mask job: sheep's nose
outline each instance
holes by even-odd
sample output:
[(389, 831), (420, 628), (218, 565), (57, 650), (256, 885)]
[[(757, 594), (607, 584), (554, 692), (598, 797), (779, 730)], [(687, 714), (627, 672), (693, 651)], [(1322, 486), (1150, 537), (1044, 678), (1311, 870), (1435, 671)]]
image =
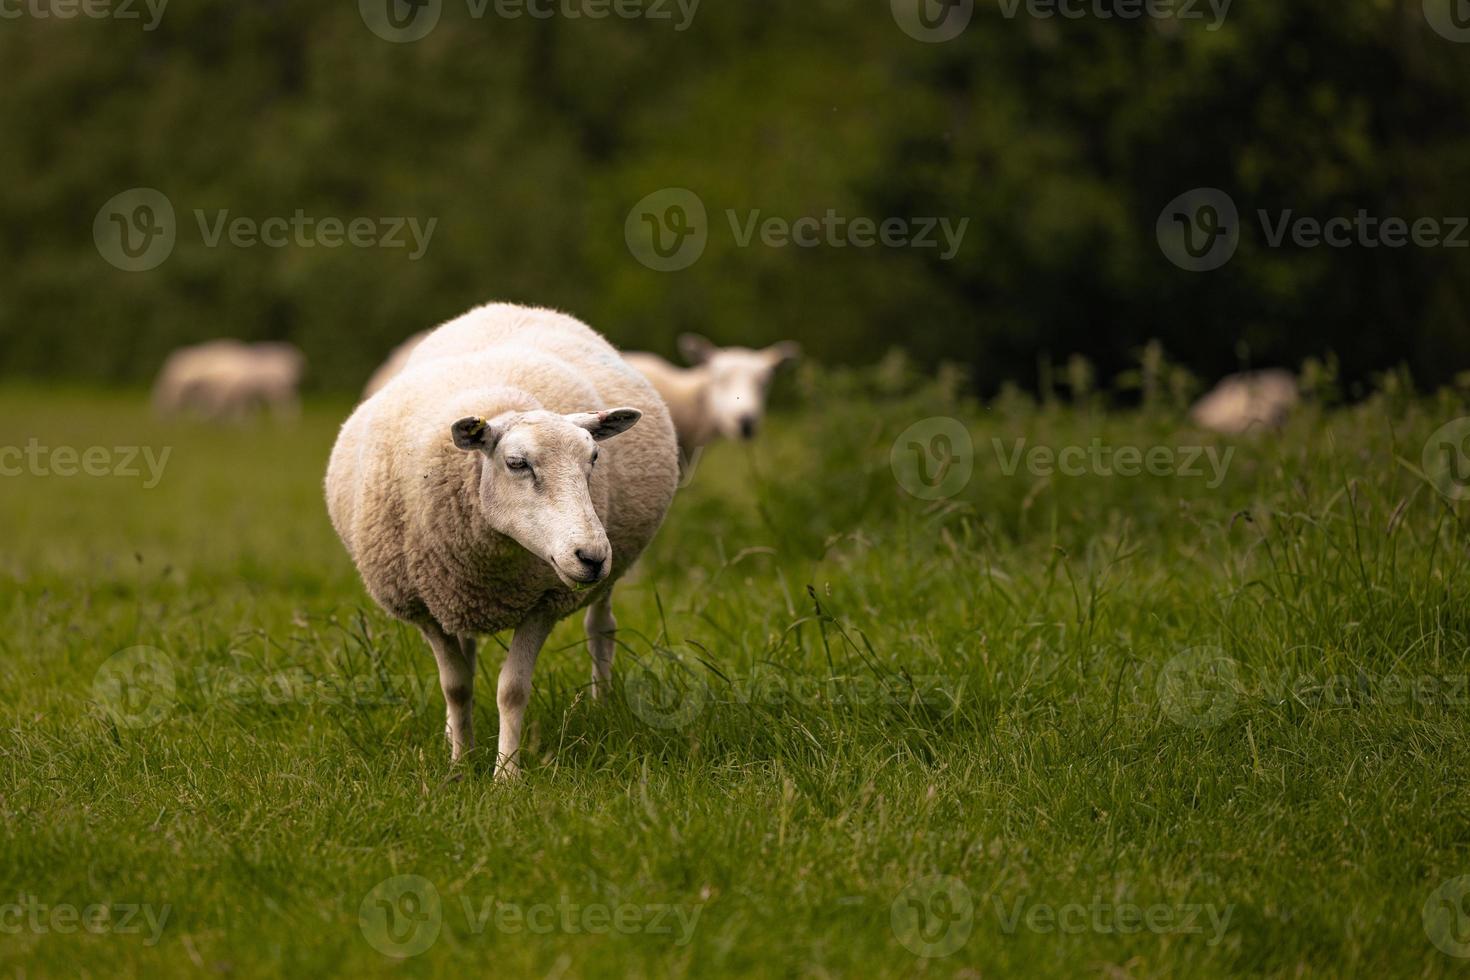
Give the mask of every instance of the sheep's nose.
[(596, 581), (602, 579), (606, 560), (606, 552), (587, 550), (579, 548), (575, 550), (575, 556), (583, 566), (588, 581)]
[(742, 438), (749, 439), (753, 437), (756, 431), (757, 423), (754, 416), (747, 415), (741, 417), (739, 421), (739, 427)]

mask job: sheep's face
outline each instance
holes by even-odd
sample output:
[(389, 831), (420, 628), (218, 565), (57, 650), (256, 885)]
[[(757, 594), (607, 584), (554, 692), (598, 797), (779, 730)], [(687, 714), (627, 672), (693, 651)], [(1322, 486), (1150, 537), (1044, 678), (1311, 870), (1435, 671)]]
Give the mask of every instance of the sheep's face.
[(600, 452), (596, 443), (630, 429), (642, 415), (637, 409), (622, 408), (599, 412), (563, 415), (542, 411), (508, 413), (489, 420), (473, 417), (461, 419), (452, 425), (452, 437), (458, 449), (481, 454), (481, 509), (492, 527), (549, 564), (566, 586), (578, 590), (603, 581), (611, 572), (613, 556), (606, 532), (593, 506), (589, 485)]
[(679, 340), (682, 353), (691, 364), (704, 367), (708, 380), (704, 402), (711, 423), (720, 436), (732, 439), (751, 439), (757, 432), (763, 419), (768, 388), (776, 369), (786, 362), (797, 359), (800, 352), (797, 345), (788, 341), (758, 350), (739, 347), (719, 348), (697, 335), (685, 334)]

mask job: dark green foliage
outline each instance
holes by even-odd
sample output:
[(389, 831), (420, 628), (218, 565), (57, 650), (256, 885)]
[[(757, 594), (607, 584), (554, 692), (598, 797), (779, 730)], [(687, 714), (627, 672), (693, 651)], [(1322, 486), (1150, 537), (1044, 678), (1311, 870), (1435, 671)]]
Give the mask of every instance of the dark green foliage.
[[(967, 32), (945, 45), (919, 44), (899, 30), (885, 3), (704, 3), (682, 33), (670, 21), (472, 18), (453, 0), (436, 30), (419, 43), (393, 45), (371, 34), (350, 0), (175, 1), (150, 33), (136, 21), (22, 18), (0, 22), (0, 374), (145, 382), (171, 347), (204, 337), (291, 338), (308, 351), (313, 385), (351, 391), (402, 337), (491, 297), (555, 305), (582, 315), (621, 345), (670, 352), (677, 331), (696, 328), (725, 343), (796, 337), (822, 362), (864, 361), (900, 342), (926, 364), (944, 358), (966, 364), (986, 392), (1007, 380), (1034, 381), (1038, 355), (1084, 352), (1110, 377), (1149, 338), (1207, 379), (1249, 361), (1289, 363), (1335, 350), (1349, 382), (1401, 360), (1423, 381), (1444, 381), (1468, 356), (1466, 249), (1268, 248), (1254, 212), (1446, 218), (1470, 211), (1463, 178), (1470, 161), (1470, 49), (1433, 33), (1417, 0), (1236, 2), (1219, 31), (1207, 23), (1005, 17), (994, 0), (982, 0)], [(737, 247), (725, 213), (970, 218), (963, 246), (951, 262), (923, 249)], [(402, 249), (205, 246), (194, 210), (265, 219), (273, 216), (438, 218), (427, 255), (412, 263)], [(1234, 261), (1212, 274), (1185, 273), (1164, 260), (1153, 227), (1164, 203), (1195, 186), (1219, 186), (1235, 198), (1248, 228)], [(135, 185), (161, 189), (178, 209), (179, 242), (168, 262), (148, 273), (122, 273), (99, 259), (90, 227), (104, 201)], [(633, 261), (622, 234), (632, 204), (663, 186), (692, 188), (709, 208), (711, 236), (704, 258), (682, 273), (656, 273)]]

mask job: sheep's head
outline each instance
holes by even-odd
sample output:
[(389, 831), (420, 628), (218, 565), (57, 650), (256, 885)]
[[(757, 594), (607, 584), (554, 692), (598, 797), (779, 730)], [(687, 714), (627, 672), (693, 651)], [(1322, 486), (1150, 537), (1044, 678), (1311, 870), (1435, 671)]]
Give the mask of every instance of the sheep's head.
[(642, 415), (636, 408), (620, 408), (604, 411), (563, 415), (545, 411), (510, 412), (488, 420), (471, 416), (453, 423), (452, 438), (458, 449), (481, 454), (481, 506), (489, 525), (549, 564), (568, 588), (582, 589), (607, 579), (612, 567), (611, 544), (594, 508), (589, 487), (599, 453), (596, 443), (630, 429)]
[(711, 422), (718, 433), (725, 438), (751, 439), (756, 433), (763, 419), (768, 388), (776, 369), (786, 362), (796, 360), (801, 354), (795, 342), (785, 341), (760, 350), (739, 347), (719, 348), (706, 339), (695, 334), (684, 334), (678, 339), (681, 352), (689, 364), (705, 368), (709, 381), (705, 394), (705, 402)]

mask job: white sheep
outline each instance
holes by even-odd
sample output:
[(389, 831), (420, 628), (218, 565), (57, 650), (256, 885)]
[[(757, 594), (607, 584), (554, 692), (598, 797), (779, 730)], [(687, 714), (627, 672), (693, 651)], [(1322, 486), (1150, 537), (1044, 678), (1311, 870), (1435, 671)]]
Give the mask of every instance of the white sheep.
[(362, 399), (369, 398), (405, 369), (413, 352), (431, 331), (423, 331), (412, 336), (392, 350), (384, 362), (371, 376), (362, 394)]
[(154, 385), (153, 399), (155, 409), (164, 416), (189, 411), (213, 420), (242, 421), (258, 408), (269, 407), (276, 416), (293, 417), (299, 412), (298, 390), (306, 359), (294, 345), (275, 342), (248, 344), (233, 340), (218, 340), (176, 350), (167, 358)]
[[(453, 762), (473, 748), (474, 635), (515, 628), (496, 691), (500, 715), (497, 778), (516, 774), (524, 713), (537, 654), (556, 622), (584, 606), (595, 698), (610, 682), (616, 624), (611, 607), (611, 590), (652, 538), (671, 503), (677, 479), (676, 441), (668, 413), (655, 391), (600, 335), (572, 317), (548, 310), (493, 303), (476, 309), (435, 329), (414, 351), (405, 370), (357, 408), (343, 426), (330, 460), (325, 487), (330, 518), (374, 599), (390, 614), (419, 626), (437, 658)], [(596, 444), (628, 431), (605, 447)]]
[(1290, 372), (1278, 369), (1228, 375), (1192, 407), (1190, 416), (1197, 425), (1218, 433), (1236, 435), (1263, 428), (1278, 428), (1283, 425), (1299, 401), (1298, 383)]
[(687, 465), (695, 453), (719, 437), (751, 440), (762, 422), (768, 388), (776, 368), (801, 356), (798, 344), (787, 340), (760, 350), (738, 347), (720, 348), (701, 336), (685, 333), (678, 340), (681, 355), (693, 366), (683, 369), (654, 354), (635, 352), (625, 353), (625, 359), (647, 377), (667, 403), (677, 432), (681, 457)]

